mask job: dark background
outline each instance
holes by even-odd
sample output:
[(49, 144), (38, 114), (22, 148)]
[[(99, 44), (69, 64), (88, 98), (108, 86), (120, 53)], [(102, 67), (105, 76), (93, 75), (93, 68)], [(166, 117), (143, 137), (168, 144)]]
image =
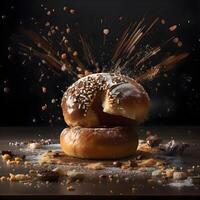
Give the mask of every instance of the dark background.
[[(30, 22), (32, 16), (38, 20), (41, 24), (45, 22), (47, 17), (45, 12), (41, 8), (41, 3), (48, 7), (62, 10), (65, 5), (74, 8), (78, 14), (74, 17), (68, 16), (57, 13), (53, 20), (59, 25), (73, 23), (77, 21), (80, 23), (80, 31), (88, 33), (94, 40), (98, 40), (96, 27), (99, 20), (103, 17), (105, 27), (111, 27), (111, 31), (119, 33), (131, 22), (139, 19), (145, 15), (147, 19), (158, 16), (166, 20), (166, 27), (175, 24), (181, 24), (175, 33), (183, 42), (183, 48), (177, 50), (173, 45), (166, 50), (171, 51), (181, 51), (190, 53), (189, 57), (178, 65), (177, 68), (168, 73), (168, 77), (166, 80), (161, 76), (154, 80), (143, 84), (151, 96), (152, 103), (152, 107), (147, 124), (184, 125), (199, 125), (200, 115), (200, 96), (200, 79), (199, 75), (200, 61), (199, 57), (200, 55), (200, 1), (178, 0), (139, 0), (135, 1), (127, 0), (52, 0), (46, 1), (36, 0), (22, 0), (10, 1), (5, 0), (1, 1), (0, 14), (1, 15), (0, 22), (0, 126), (12, 126), (53, 125), (57, 125), (64, 124), (59, 106), (62, 95), (62, 90), (71, 82), (62, 75), (55, 75), (45, 67), (39, 68), (36, 64), (34, 60), (22, 66), (22, 56), (16, 54), (11, 56), (12, 58), (8, 59), (9, 54), (8, 49), (12, 44), (11, 36), (16, 33), (22, 19), (24, 26), (32, 29), (36, 29)], [(56, 104), (48, 107), (48, 111), (44, 112), (41, 111), (41, 106), (50, 101), (52, 97), (56, 97), (58, 100)], [(166, 28), (164, 33), (155, 33), (155, 36), (148, 39), (152, 42), (156, 41), (165, 36)], [(48, 87), (48, 95), (41, 94), (41, 88), (44, 84)], [(42, 70), (46, 78), (42, 82), (38, 82)], [(117, 20), (120, 16), (124, 16), (124, 21), (119, 23)], [(72, 35), (72, 40), (77, 41), (76, 37)], [(156, 93), (155, 88), (159, 88)]]

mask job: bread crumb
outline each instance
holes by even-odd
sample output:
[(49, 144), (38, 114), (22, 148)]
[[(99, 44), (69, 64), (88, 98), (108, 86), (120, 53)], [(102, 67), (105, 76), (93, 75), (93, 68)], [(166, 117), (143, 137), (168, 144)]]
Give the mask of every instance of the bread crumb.
[(6, 161), (12, 158), (11, 157), (9, 154), (4, 154), (3, 156), (2, 154), (2, 160), (4, 161)]
[(177, 29), (177, 25), (171, 25), (173, 26), (169, 27), (170, 32), (171, 31), (175, 31)]
[(70, 186), (68, 186), (67, 189), (69, 191), (74, 191), (76, 189), (74, 187)]
[(4, 177), (3, 175), (0, 179), (1, 182), (5, 181), (6, 179), (5, 175)]
[(29, 148), (33, 150), (41, 148), (41, 144), (39, 143), (30, 143), (29, 146)]
[(164, 164), (162, 162), (156, 159), (152, 158), (144, 160), (143, 160), (137, 164), (139, 165), (137, 166), (144, 167), (148, 167), (157, 166), (161, 166)]
[(17, 174), (15, 175), (11, 173), (8, 175), (10, 176), (9, 180), (12, 182), (19, 181), (24, 181), (30, 178), (28, 175), (22, 174)]
[(18, 157), (15, 157), (14, 159), (16, 162), (20, 161), (18, 162), (22, 161), (22, 158)]
[(169, 178), (173, 177), (174, 169), (166, 169), (165, 171), (165, 175), (168, 179)]
[(110, 30), (108, 28), (104, 28), (106, 29), (103, 29), (103, 33), (104, 35), (108, 35), (110, 32)]
[(89, 169), (97, 170), (101, 170), (105, 168), (105, 166), (101, 163), (91, 163), (85, 166), (85, 167)]
[(75, 10), (74, 9), (70, 9), (69, 11), (71, 14), (75, 14)]
[(9, 165), (17, 165), (18, 163), (18, 161), (15, 161), (7, 160), (6, 164)]

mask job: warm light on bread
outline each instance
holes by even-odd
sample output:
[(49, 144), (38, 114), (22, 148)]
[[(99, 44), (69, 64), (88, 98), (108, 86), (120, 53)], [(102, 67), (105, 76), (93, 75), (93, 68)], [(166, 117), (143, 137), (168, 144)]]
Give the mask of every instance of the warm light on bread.
[(137, 124), (145, 120), (146, 117), (149, 110), (149, 98), (143, 87), (133, 79), (126, 76), (109, 73), (99, 73), (95, 74), (89, 75), (80, 79), (70, 86), (64, 94), (61, 104), (65, 121), (70, 127), (63, 130), (60, 137), (61, 148), (67, 155), (81, 158), (96, 159), (114, 159), (128, 156), (134, 154), (137, 148), (138, 142), (137, 135), (133, 127)]
[(93, 74), (80, 79), (67, 89), (67, 90), (64, 94), (62, 101), (62, 108), (65, 121), (70, 126), (94, 127), (109, 126), (129, 125), (142, 122), (146, 118), (149, 108), (149, 98), (143, 87), (138, 83), (134, 80), (126, 76), (107, 73), (99, 73)]
[(73, 128), (67, 128), (63, 130), (60, 136), (60, 143), (63, 150), (66, 154), (70, 156), (82, 158), (99, 159), (111, 159), (124, 157), (129, 156), (135, 153), (138, 145), (138, 140), (137, 135), (134, 129), (129, 127), (102, 128), (89, 128), (75, 127)]

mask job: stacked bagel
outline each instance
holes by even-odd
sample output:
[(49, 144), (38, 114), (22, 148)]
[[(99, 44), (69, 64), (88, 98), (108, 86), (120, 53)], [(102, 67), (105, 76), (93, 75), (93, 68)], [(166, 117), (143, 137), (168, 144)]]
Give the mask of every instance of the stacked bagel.
[(61, 105), (65, 122), (66, 122), (69, 127), (64, 129), (61, 134), (60, 139), (61, 147), (67, 155), (81, 158), (96, 159), (108, 159), (125, 157), (134, 154), (137, 148), (138, 142), (137, 134), (135, 130), (136, 125), (144, 121), (149, 111), (149, 99), (148, 95), (142, 86), (137, 82), (135, 80), (123, 75), (119, 75), (112, 73), (97, 73), (86, 76), (80, 79), (70, 86), (64, 94), (63, 96)]

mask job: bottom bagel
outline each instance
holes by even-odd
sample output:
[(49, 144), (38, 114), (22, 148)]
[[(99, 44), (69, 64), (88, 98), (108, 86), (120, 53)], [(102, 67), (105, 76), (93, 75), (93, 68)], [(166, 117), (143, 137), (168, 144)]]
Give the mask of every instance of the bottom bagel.
[(65, 128), (62, 132), (60, 136), (60, 143), (62, 149), (67, 155), (80, 158), (93, 159), (113, 159), (125, 157), (129, 156), (135, 153), (137, 149), (138, 143), (138, 139), (137, 134), (134, 128), (130, 127), (125, 127), (103, 128), (92, 128), (75, 127), (71, 128)]

